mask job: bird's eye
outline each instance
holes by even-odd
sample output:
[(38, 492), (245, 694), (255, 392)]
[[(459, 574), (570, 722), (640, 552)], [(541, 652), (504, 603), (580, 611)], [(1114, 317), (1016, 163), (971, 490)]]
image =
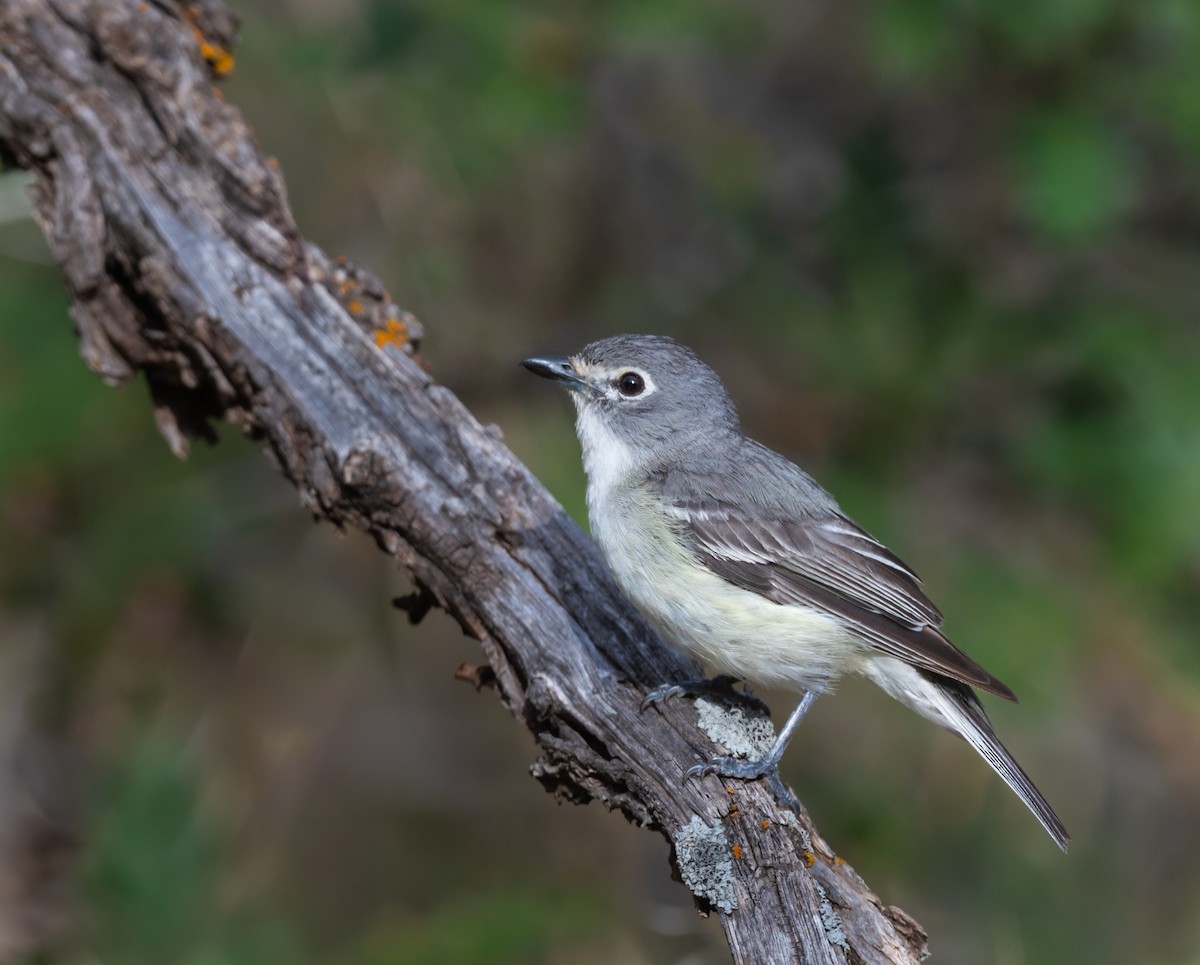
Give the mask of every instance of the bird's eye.
[(645, 388), (645, 383), (643, 377), (639, 374), (635, 372), (627, 372), (618, 377), (617, 383), (617, 388), (621, 395), (631, 398), (642, 394)]

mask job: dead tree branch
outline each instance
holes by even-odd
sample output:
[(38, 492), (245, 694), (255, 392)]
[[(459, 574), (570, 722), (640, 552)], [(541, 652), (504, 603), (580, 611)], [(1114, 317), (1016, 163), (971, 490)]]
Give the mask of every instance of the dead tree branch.
[(688, 701), (642, 714), (638, 703), (648, 686), (695, 674), (695, 668), (660, 644), (614, 586), (593, 545), (503, 444), (417, 362), (420, 325), (398, 309), (372, 274), (330, 258), (300, 236), (290, 214), (280, 173), (256, 146), (239, 112), (221, 99), (214, 85), (227, 68), (237, 20), (218, 0), (7, 0), (0, 8), (0, 157), (35, 174), (34, 208), (66, 280), (85, 362), (114, 385), (143, 372), (151, 389), (157, 423), (174, 452), (184, 455), (190, 438), (211, 436), (213, 420), (230, 420), (268, 447), (310, 511), (340, 526), (364, 529), (411, 574), (425, 599), (412, 600), (414, 615), (432, 599), (481, 642), (502, 700), (535, 736), (543, 752), (532, 773), (557, 796), (579, 802), (595, 799), (668, 837), (679, 872), (702, 908), (717, 909), (737, 962), (910, 963), (921, 958), (926, 936), (905, 913), (884, 906), (817, 834), (808, 819), (783, 814), (761, 785), (680, 780), (684, 766), (715, 753)]

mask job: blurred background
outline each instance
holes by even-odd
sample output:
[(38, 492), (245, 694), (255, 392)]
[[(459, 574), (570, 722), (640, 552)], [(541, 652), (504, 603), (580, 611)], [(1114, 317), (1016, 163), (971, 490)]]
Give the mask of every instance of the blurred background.
[[(223, 87), (282, 166), (304, 235), (371, 268), (429, 330), (424, 352), (435, 373), (504, 437), (584, 526), (583, 483), (568, 403), (515, 363), (623, 331), (668, 333), (692, 345), (729, 383), (749, 432), (803, 464), (923, 576), (953, 638), (1022, 695), (1019, 708), (988, 702), (998, 729), (1075, 836), (1066, 858), (968, 748), (861, 683), (817, 704), (786, 757), (784, 770), (836, 851), (929, 930), (935, 962), (1007, 964), (1200, 962), (1200, 181), (1200, 6), (1187, 0), (934, 1), (730, 0), (237, 0), (244, 23), (235, 72)], [(258, 449), (231, 431), (179, 464), (156, 435), (144, 385), (108, 390), (79, 361), (59, 277), (29, 216), (22, 174), (0, 178), (0, 961), (140, 963), (714, 963), (728, 960), (716, 922), (701, 920), (669, 873), (665, 844), (599, 808), (561, 807), (526, 774), (537, 749), (494, 697), (452, 680), (453, 668), (482, 654), (440, 613), (413, 629), (389, 603), (407, 584), (366, 539), (313, 523)], [(767, 694), (780, 721), (793, 698)]]

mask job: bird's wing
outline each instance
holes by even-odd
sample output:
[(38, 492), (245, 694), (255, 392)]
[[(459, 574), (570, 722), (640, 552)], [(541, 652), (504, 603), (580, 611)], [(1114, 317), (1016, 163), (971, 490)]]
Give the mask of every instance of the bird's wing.
[(723, 579), (782, 604), (810, 605), (843, 619), (877, 649), (917, 667), (972, 685), (1014, 701), (1014, 692), (951, 643), (939, 630), (943, 615), (923, 593), (917, 575), (873, 537), (838, 512), (798, 518), (771, 518), (770, 512), (760, 516), (715, 500), (673, 500), (664, 507), (675, 518), (700, 561)]

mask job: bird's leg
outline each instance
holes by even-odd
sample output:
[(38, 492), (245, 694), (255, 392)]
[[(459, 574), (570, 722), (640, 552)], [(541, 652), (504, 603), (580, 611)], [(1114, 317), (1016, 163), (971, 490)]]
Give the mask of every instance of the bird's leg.
[(661, 686), (646, 694), (640, 707), (644, 711), (654, 704), (682, 696), (709, 696), (728, 702), (743, 703), (764, 716), (769, 714), (769, 709), (764, 702), (747, 692), (734, 689), (734, 684), (740, 679), (730, 675), (722, 674), (710, 679), (706, 678)]
[[(718, 757), (704, 763), (693, 766), (687, 772), (687, 777), (696, 777), (710, 774), (748, 780), (758, 779), (770, 773), (775, 777), (770, 782), (778, 795), (780, 787), (787, 791), (775, 770), (798, 726), (818, 696), (817, 691), (806, 692), (788, 719), (767, 753), (757, 760), (743, 760), (730, 757)], [(794, 800), (789, 791), (784, 798)]]
[[(799, 801), (782, 780), (778, 771), (778, 764), (797, 728), (818, 695), (818, 691), (806, 691), (765, 755), (753, 761), (723, 756), (689, 768), (684, 777), (689, 778), (710, 774), (746, 780), (764, 779), (774, 795), (784, 806), (798, 813), (800, 809)], [(643, 711), (653, 704), (681, 696), (710, 696), (727, 701), (739, 701), (750, 705), (757, 712), (767, 716), (769, 711), (764, 702), (748, 693), (732, 688), (738, 678), (723, 674), (716, 677), (661, 686), (647, 694), (640, 707)]]

